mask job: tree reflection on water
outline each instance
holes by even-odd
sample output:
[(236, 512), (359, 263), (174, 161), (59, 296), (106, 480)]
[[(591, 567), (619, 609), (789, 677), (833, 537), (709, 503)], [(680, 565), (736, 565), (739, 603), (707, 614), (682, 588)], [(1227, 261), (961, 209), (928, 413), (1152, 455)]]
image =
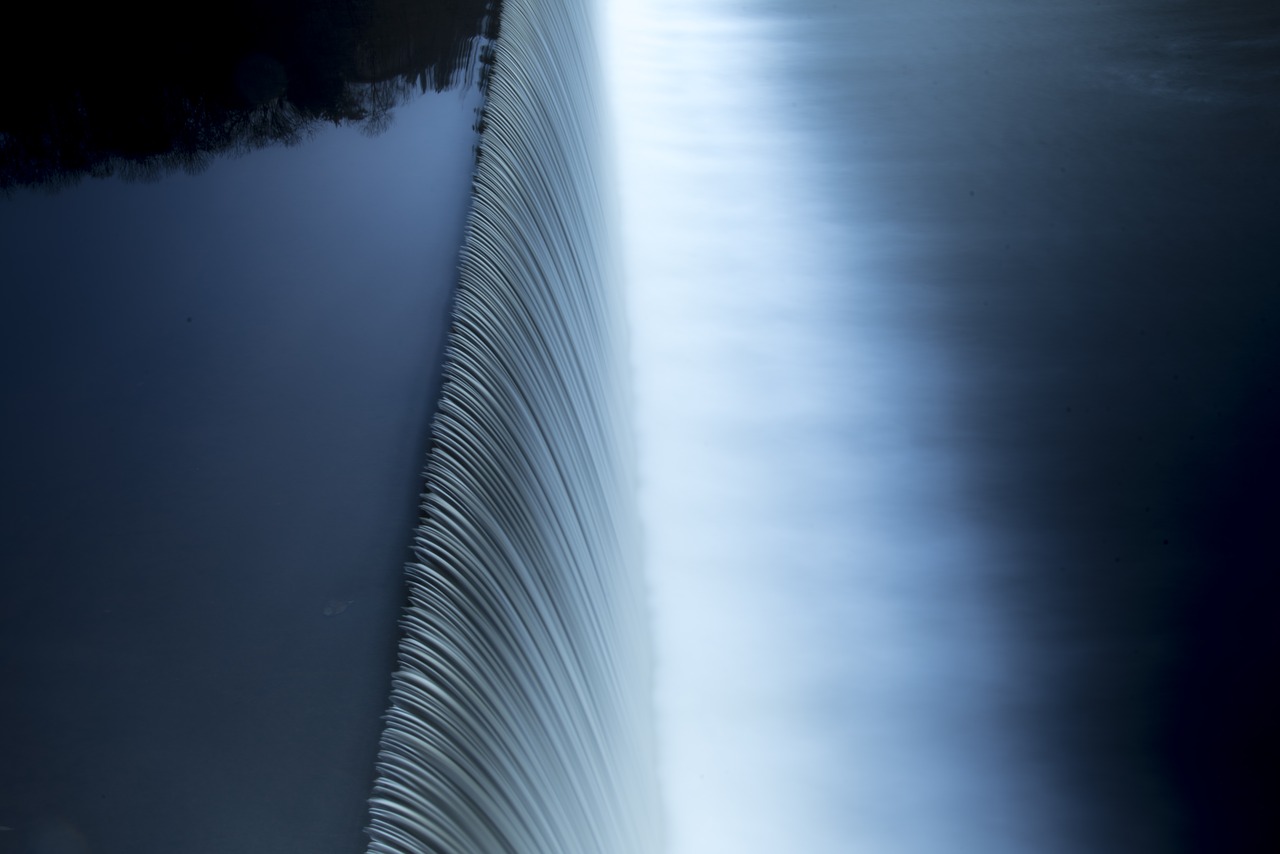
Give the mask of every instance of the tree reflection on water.
[[(302, 142), (323, 124), (354, 125), (373, 135), (388, 128), (395, 108), (423, 91), (443, 91), (461, 83), (478, 38), (495, 37), (500, 0), (232, 0), (192, 26), (190, 17), (163, 19), (143, 7), (85, 6), (72, 18), (62, 7), (32, 4), (9, 12), (9, 33), (21, 34), (26, 49), (0, 54), (0, 75), (11, 84), (0, 105), (0, 191), (28, 185), (55, 189), (74, 184), (85, 176), (151, 180), (174, 168), (198, 173), (216, 156)], [(32, 69), (32, 57), (44, 57), (43, 68)]]

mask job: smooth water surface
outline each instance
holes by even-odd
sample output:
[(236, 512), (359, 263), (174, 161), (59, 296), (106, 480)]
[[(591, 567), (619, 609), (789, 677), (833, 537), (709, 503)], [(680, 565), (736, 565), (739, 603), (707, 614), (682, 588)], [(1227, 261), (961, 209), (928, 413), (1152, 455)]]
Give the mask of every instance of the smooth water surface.
[(360, 849), (378, 734), (389, 691), (402, 583), (469, 192), (478, 93), (473, 89), (420, 98), (400, 108), (389, 131), (370, 139), (353, 128), (325, 129), (304, 144), (215, 161), (199, 176), (174, 174), (154, 184), (90, 180), (55, 195), (23, 190), (0, 200), (1, 337), (4, 405), (0, 538), (0, 852), (345, 852)]

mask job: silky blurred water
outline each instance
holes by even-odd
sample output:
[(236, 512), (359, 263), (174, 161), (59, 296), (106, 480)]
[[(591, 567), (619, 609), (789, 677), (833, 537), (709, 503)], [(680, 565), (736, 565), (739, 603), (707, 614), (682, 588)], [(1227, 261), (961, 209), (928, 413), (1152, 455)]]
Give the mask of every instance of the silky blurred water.
[(421, 516), (406, 574), (409, 597), (370, 811), (370, 854), (452, 851), (644, 854), (655, 850), (658, 802), (654, 761), (649, 627), (640, 572), (627, 345), (603, 119), (594, 0), (506, 0), (493, 52), (473, 194), (447, 346), (443, 388), (432, 430)]
[[(1275, 365), (1277, 255), (1265, 233), (1276, 210), (1274, 20), (1257, 4), (1108, 3), (1085, 7), (1007, 2), (804, 3), (616, 1), (610, 31), (639, 396), (642, 496), (658, 645), (658, 704), (671, 851), (1162, 851), (1197, 847), (1228, 823), (1252, 835), (1249, 768), (1202, 759), (1218, 752), (1187, 696), (1221, 688), (1223, 709), (1245, 708), (1266, 686), (1207, 684), (1216, 661), (1272, 664), (1262, 628), (1250, 646), (1223, 645), (1225, 608), (1203, 616), (1206, 584), (1234, 603), (1267, 564), (1254, 539), (1221, 553), (1209, 504), (1259, 506), (1256, 489), (1237, 487), (1235, 449), (1269, 423), (1267, 364)], [(1230, 809), (1203, 799), (1190, 781), (1203, 770), (1233, 796)], [(1264, 627), (1275, 606), (1266, 596), (1242, 621)], [(1254, 449), (1251, 463), (1269, 472), (1275, 455)], [(1240, 716), (1216, 711), (1200, 716), (1213, 725)]]

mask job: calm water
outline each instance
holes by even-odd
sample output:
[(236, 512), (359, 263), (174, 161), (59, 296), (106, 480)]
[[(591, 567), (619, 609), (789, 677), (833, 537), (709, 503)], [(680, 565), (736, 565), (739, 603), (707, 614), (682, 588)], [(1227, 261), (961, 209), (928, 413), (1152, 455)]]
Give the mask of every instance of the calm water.
[(398, 110), (391, 130), (370, 140), (353, 128), (324, 130), (305, 144), (216, 161), (200, 176), (172, 175), (155, 184), (89, 181), (54, 195), (25, 191), (0, 199), (4, 408), (0, 636), (0, 850), (19, 852), (347, 852), (361, 848), (380, 720), (388, 699), (402, 581), (468, 200), (477, 91), (420, 97)]
[(662, 773), (673, 851), (1265, 851), (1276, 836), (1260, 786), (1276, 741), (1266, 716), (1276, 708), (1276, 552), (1266, 528), (1275, 515), (1276, 366), (1280, 364), (1280, 254), (1271, 233), (1280, 217), (1278, 21), (1262, 4), (949, 2), (857, 3), (628, 0), (614, 4), (612, 88), (618, 118), (639, 396), (642, 497), (656, 619)]

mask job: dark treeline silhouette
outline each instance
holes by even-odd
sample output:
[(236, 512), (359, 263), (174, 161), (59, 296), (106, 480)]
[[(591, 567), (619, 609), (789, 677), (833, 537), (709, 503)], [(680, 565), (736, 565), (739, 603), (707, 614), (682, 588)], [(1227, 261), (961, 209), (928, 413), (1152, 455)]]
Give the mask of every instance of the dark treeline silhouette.
[(321, 124), (354, 124), (373, 135), (390, 125), (393, 108), (421, 91), (442, 91), (462, 82), (478, 37), (495, 37), (500, 0), (230, 0), (213, 8), (184, 7), (166, 19), (140, 5), (86, 4), (70, 8), (53, 4), (24, 4), (5, 12), (7, 33), (21, 49), (0, 53), (0, 67), (6, 91), (0, 102), (0, 191), (20, 186), (62, 187), (89, 175), (151, 179), (170, 169), (200, 170), (216, 155), (302, 141)]

